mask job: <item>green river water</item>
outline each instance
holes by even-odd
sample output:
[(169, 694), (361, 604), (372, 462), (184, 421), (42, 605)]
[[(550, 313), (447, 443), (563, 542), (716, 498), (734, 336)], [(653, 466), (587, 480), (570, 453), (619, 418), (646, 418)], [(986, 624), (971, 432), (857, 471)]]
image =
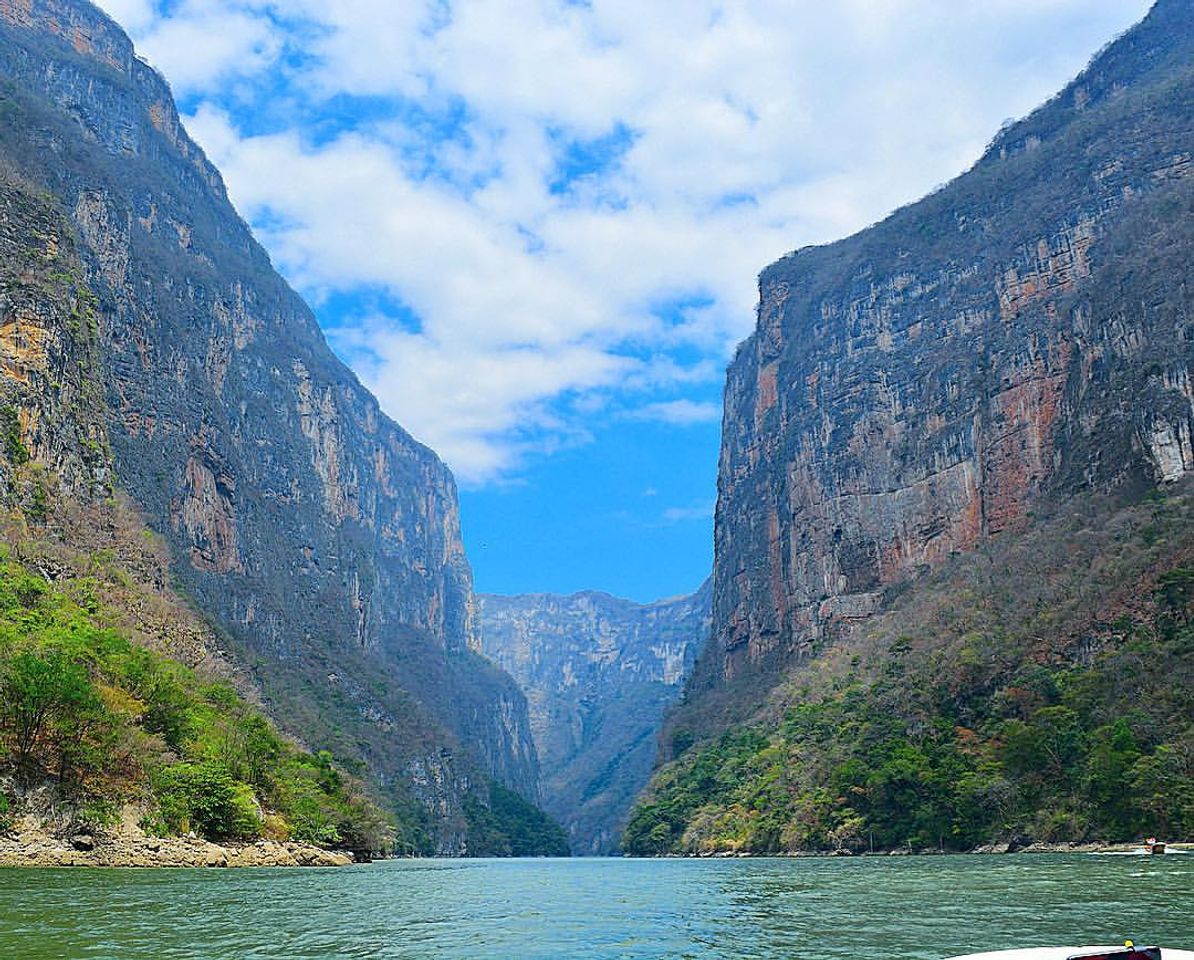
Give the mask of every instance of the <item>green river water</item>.
[(395, 861), (338, 870), (0, 870), (0, 955), (6, 958), (110, 958), (114, 960), (181, 958), (430, 958), (537, 957), (634, 958), (802, 958), (932, 960), (961, 953), (1021, 946), (1149, 940), (1174, 948), (1194, 949), (1194, 857), (1041, 856), (753, 860), (573, 860)]

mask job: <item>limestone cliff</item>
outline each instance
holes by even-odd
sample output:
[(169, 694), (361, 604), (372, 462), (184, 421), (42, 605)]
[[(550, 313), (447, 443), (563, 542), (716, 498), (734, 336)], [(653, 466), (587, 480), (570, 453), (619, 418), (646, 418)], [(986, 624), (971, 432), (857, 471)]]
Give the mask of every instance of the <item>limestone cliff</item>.
[(797, 251), (762, 272), (757, 330), (738, 350), (728, 374), (717, 508), (712, 641), (694, 672), (690, 702), (675, 723), (709, 733), (755, 709), (776, 678), (848, 627), (876, 614), (896, 586), (987, 539), (1024, 529), (1041, 499), (1094, 490), (1130, 491), (1177, 479), (1194, 468), (1190, 263), (1194, 152), (1194, 2), (1161, 0), (1142, 24), (1104, 51), (1072, 85), (1030, 117), (1001, 131), (972, 171), (875, 227), (833, 245)]
[[(41, 296), (22, 275), (4, 277), (0, 356), (7, 395), (37, 379), (36, 401), (11, 403), (12, 434), (31, 447), (55, 443), (47, 422), (111, 444), (117, 484), (130, 494), (174, 551), (179, 584), (227, 635), (230, 647), (253, 671), (269, 709), (310, 743), (359, 760), (421, 811), (436, 850), (458, 853), (465, 845), (464, 794), (484, 795), (490, 776), (535, 799), (538, 773), (523, 697), (513, 681), (475, 652), (471, 574), (461, 542), (454, 481), (445, 465), (380, 412), (377, 402), (330, 352), (309, 309), (284, 283), (229, 203), (219, 175), (182, 128), (168, 88), (114, 23), (84, 0), (0, 0), (0, 167), (47, 197), (70, 221), (70, 237), (18, 230), (8, 194), (6, 243), (41, 244), (48, 264), (61, 244), (78, 250), (89, 299), (60, 290), (81, 333), (34, 324)], [(103, 388), (95, 397), (53, 371), (99, 363)], [(108, 483), (98, 463), (60, 464), (79, 483)], [(63, 337), (86, 338), (88, 353), (70, 346)]]
[(479, 596), (478, 623), (482, 650), (515, 677), (527, 695), (532, 731), (542, 767), (543, 807), (568, 829), (574, 854), (605, 854), (617, 851), (620, 834), (632, 800), (650, 777), (664, 710), (676, 699), (709, 627), (710, 583), (706, 583), (694, 596), (642, 605), (593, 591), (572, 595)]

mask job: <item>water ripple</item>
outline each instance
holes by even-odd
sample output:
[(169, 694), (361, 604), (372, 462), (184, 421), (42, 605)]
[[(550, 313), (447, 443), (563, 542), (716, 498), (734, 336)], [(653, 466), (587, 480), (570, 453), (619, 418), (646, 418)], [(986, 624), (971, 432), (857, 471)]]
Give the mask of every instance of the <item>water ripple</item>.
[(743, 960), (747, 958), (802, 957), (854, 960), (863, 955), (895, 960), (940, 960), (943, 956), (1018, 946), (1137, 939), (1190, 949), (1194, 907), (1194, 858), (1159, 858), (1146, 864), (1104, 856), (986, 857), (675, 861), (594, 860), (522, 861), (398, 861), (338, 870), (278, 871), (0, 870), (0, 954), (30, 960), (320, 960), (328, 958), (545, 958)]

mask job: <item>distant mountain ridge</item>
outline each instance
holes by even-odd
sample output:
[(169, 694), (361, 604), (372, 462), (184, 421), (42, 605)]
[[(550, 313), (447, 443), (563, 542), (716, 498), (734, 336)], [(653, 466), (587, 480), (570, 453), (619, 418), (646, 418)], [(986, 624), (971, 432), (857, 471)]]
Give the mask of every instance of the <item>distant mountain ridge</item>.
[(708, 581), (692, 596), (640, 604), (592, 591), (566, 596), (536, 594), (511, 597), (480, 595), (478, 599), (478, 629), (482, 651), (514, 676), (528, 697), (532, 733), (541, 759), (543, 807), (566, 827), (574, 853), (585, 855), (617, 853), (622, 828), (633, 798), (646, 783), (654, 763), (664, 711), (677, 697), (709, 629), (710, 585)]
[[(229, 647), (252, 671), (270, 712), (309, 743), (359, 761), (392, 792), (416, 843), (428, 851), (459, 854), (469, 849), (470, 813), (486, 804), (491, 778), (535, 802), (539, 767), (518, 685), (477, 653), (471, 573), (460, 536), (455, 483), (444, 464), (382, 413), (376, 401), (330, 351), (311, 312), (276, 272), (228, 201), (220, 176), (182, 128), (166, 82), (139, 58), (118, 25), (85, 0), (0, 0), (0, 166), (62, 209), (73, 225), (95, 307), (104, 425), (115, 463), (115, 477), (171, 546), (180, 585), (227, 636)], [(21, 412), (20, 434), (40, 449), (53, 445), (53, 430), (76, 429), (59, 410), (52, 425)]]

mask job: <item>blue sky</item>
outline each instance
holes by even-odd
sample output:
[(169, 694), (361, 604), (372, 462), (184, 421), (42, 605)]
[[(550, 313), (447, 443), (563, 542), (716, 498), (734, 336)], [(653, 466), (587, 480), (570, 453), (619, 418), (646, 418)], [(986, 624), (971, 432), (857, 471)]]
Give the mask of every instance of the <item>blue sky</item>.
[(1073, 76), (1098, 48), (1145, 13), (1149, 0), (685, 0), (99, 0), (172, 84), (188, 128), (224, 173), (231, 197), (292, 284), (310, 300), (334, 348), (378, 396), (387, 412), (444, 457), (460, 480), (464, 533), (480, 591), (492, 592), (606, 590), (642, 601), (692, 591), (710, 570), (722, 378), (735, 345), (751, 331), (757, 271), (790, 249), (850, 234), (966, 169), (1004, 120), (1023, 115)]

